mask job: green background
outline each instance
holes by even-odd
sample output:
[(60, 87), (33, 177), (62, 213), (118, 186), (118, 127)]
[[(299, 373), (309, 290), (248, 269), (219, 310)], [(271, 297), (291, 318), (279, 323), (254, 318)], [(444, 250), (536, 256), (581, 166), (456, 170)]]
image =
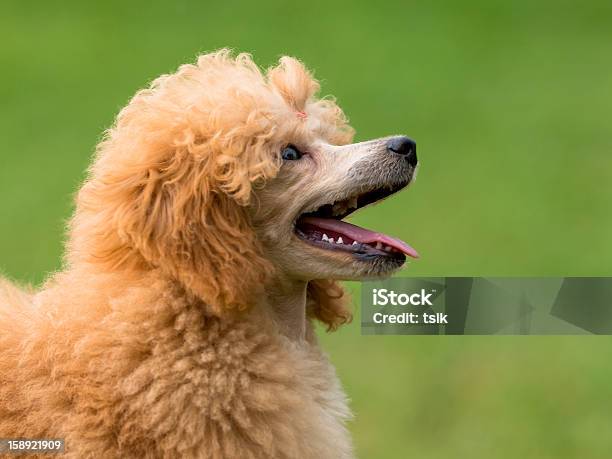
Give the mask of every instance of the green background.
[[(335, 94), (350, 118), (360, 140), (404, 132), (417, 140), (421, 167), (415, 186), (401, 195), (355, 216), (353, 221), (404, 238), (420, 251), (423, 259), (411, 264), (402, 275), (453, 276), (612, 276), (612, 129), (612, 3), (608, 1), (320, 2), (302, 2), (114, 2), (3, 2), (0, 24), (0, 266), (8, 277), (35, 284), (60, 266), (63, 226), (71, 211), (72, 200), (98, 138), (133, 93), (155, 77), (193, 59), (199, 53), (225, 46), (252, 53), (266, 67), (284, 53), (300, 57), (322, 80), (323, 94)], [(358, 320), (334, 335), (321, 334), (349, 395), (357, 418), (351, 426), (360, 458), (598, 458), (612, 455), (611, 340), (606, 337), (361, 337)]]

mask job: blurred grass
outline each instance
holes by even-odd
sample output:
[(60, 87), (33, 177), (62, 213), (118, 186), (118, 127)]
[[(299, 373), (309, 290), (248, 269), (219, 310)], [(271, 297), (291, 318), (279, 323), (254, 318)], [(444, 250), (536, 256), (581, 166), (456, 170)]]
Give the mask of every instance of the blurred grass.
[[(409, 267), (403, 275), (576, 276), (612, 275), (612, 134), (612, 2), (535, 1), (323, 2), (318, 0), (293, 4), (286, 2), (106, 2), (93, 6), (84, 2), (3, 2), (0, 28), (0, 269), (17, 280), (37, 283), (60, 266), (63, 225), (71, 210), (72, 199), (99, 135), (133, 93), (151, 79), (204, 52), (225, 46), (253, 53), (259, 63), (270, 66), (282, 53), (299, 56), (322, 78), (323, 93), (335, 95), (357, 129), (359, 140), (403, 132), (418, 140), (421, 167), (418, 180), (409, 191), (353, 218), (355, 222), (405, 238), (421, 252), (423, 258)], [(612, 375), (608, 337), (361, 337), (357, 322), (335, 334), (322, 336), (357, 412), (352, 428), (360, 458), (402, 458), (406, 457), (587, 458), (610, 457), (612, 442), (605, 432), (612, 427), (612, 402), (607, 395)]]

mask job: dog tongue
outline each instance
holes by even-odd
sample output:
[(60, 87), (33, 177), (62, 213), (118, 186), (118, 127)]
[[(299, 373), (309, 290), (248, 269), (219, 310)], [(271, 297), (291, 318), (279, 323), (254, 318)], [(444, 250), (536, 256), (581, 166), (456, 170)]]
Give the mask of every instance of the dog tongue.
[(347, 236), (353, 240), (363, 243), (373, 243), (380, 242), (394, 248), (399, 251), (413, 258), (419, 258), (418, 252), (409, 245), (404, 242), (381, 233), (374, 232), (345, 222), (340, 220), (314, 217), (306, 217), (300, 220), (302, 222), (318, 227), (324, 230), (332, 231)]

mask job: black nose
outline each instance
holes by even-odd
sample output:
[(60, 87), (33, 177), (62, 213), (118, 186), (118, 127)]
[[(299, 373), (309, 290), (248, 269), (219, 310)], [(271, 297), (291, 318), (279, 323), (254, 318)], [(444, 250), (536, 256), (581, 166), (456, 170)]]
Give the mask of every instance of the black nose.
[(399, 137), (394, 137), (388, 140), (387, 145), (388, 151), (397, 154), (404, 156), (411, 166), (416, 166), (418, 161), (417, 158), (416, 147), (416, 143), (411, 139), (407, 137), (403, 136), (397, 136)]

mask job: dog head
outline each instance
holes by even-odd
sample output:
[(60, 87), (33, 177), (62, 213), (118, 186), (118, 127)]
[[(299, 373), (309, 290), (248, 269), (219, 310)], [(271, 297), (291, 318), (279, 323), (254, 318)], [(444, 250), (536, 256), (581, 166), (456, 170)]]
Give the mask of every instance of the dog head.
[(404, 137), (391, 137), (350, 145), (353, 133), (339, 107), (332, 100), (315, 98), (319, 85), (297, 59), (284, 58), (264, 75), (245, 53), (233, 58), (227, 49), (200, 57), (196, 65), (184, 65), (174, 74), (160, 77), (147, 89), (140, 91), (122, 111), (98, 148), (89, 176), (78, 195), (76, 212), (71, 224), (68, 257), (70, 263), (96, 263), (110, 269), (158, 269), (180, 282), (187, 291), (198, 297), (218, 313), (247, 307), (271, 278), (281, 275), (310, 282), (309, 293), (319, 308), (312, 313), (332, 327), (348, 318), (345, 311), (333, 302), (342, 294), (334, 279), (357, 279), (388, 274), (402, 265), (406, 255), (417, 256), (415, 251), (401, 241), (344, 223), (342, 219), (356, 209), (389, 196), (412, 181), (417, 163), (415, 143)]
[(278, 175), (256, 194), (260, 205), (251, 207), (255, 228), (269, 258), (288, 275), (305, 280), (318, 279), (332, 279), (353, 280), (387, 275), (403, 265), (407, 256), (418, 257), (416, 251), (400, 240), (346, 223), (342, 220), (356, 210), (383, 199), (405, 187), (412, 181), (417, 165), (415, 142), (405, 137), (399, 136), (346, 145), (335, 145), (317, 134), (315, 129), (305, 124), (303, 137), (290, 137), (287, 144), (279, 148), (282, 164)]

